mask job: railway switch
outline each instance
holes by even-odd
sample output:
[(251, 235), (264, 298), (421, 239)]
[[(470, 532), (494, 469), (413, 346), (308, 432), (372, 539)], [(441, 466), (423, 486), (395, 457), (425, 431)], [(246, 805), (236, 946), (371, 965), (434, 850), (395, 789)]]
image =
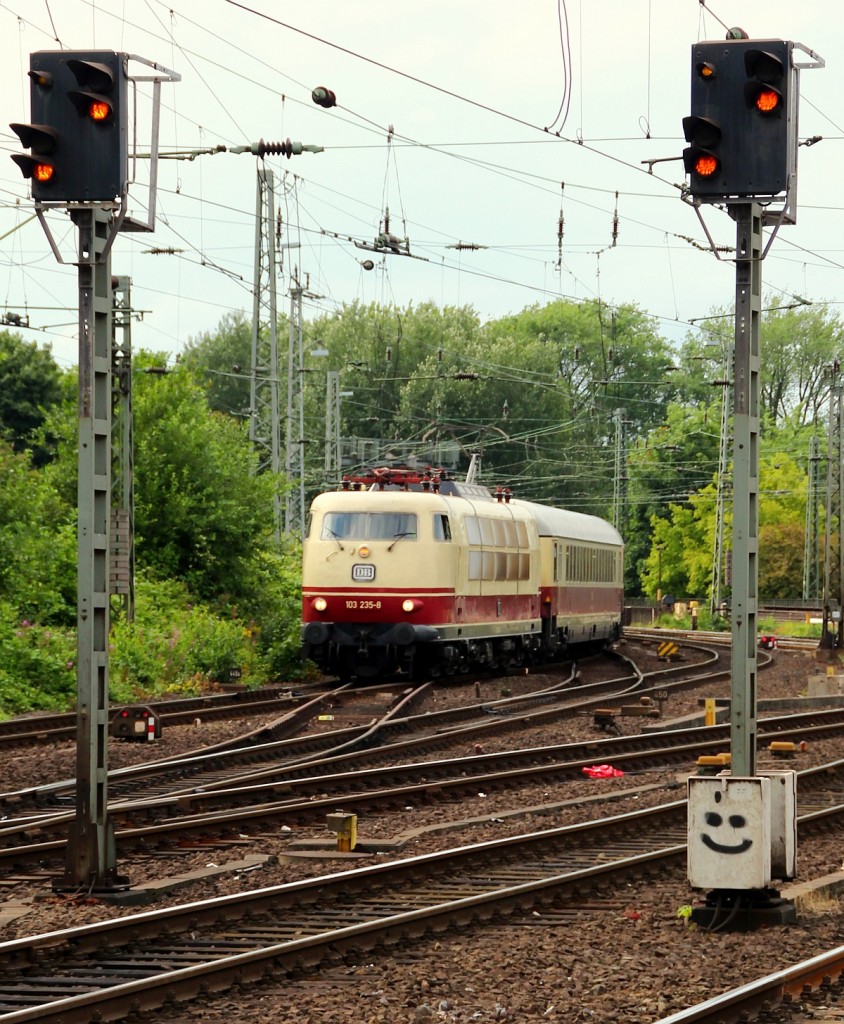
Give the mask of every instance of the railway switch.
[(326, 826), (337, 835), (337, 850), (341, 852), (350, 852), (355, 849), (357, 842), (357, 815), (337, 812), (326, 815)]
[(110, 725), (110, 735), (114, 738), (139, 742), (150, 742), (160, 739), (162, 734), (162, 726), (160, 717), (150, 706), (136, 705), (122, 708), (113, 715)]

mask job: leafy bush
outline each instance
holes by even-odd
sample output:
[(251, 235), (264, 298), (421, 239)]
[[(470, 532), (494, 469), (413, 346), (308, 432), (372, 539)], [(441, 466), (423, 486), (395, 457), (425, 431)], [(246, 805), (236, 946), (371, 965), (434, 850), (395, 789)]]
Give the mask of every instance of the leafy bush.
[(113, 700), (132, 700), (165, 692), (199, 692), (213, 682), (221, 680), (229, 668), (241, 667), (244, 679), (262, 680), (265, 674), (263, 662), (258, 653), (253, 630), (248, 629), (234, 614), (218, 615), (206, 606), (192, 601), (184, 585), (173, 581), (153, 581), (140, 577), (136, 583), (136, 618), (131, 625), (122, 619), (113, 623), (111, 638), (110, 687)]
[(281, 552), (264, 551), (255, 556), (250, 567), (250, 578), (252, 582), (252, 596), (244, 602), (244, 609), (248, 611), (259, 649), (266, 661), (270, 679), (281, 680), (300, 677), (308, 671), (301, 658), (301, 544), (291, 543)]
[(0, 600), (0, 714), (12, 715), (47, 709), (70, 709), (75, 703), (76, 679), (75, 667), (76, 657), (75, 631), (41, 626), (20, 618), (18, 611), (8, 602)]

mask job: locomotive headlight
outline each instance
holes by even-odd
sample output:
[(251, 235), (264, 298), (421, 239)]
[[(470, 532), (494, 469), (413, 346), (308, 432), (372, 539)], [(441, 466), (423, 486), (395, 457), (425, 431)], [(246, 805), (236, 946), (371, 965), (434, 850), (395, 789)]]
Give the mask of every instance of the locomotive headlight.
[(313, 600), (313, 606), (316, 611), (321, 612), (325, 611), (327, 607), (327, 600), (323, 597), (318, 597)]
[(403, 601), (402, 605), (402, 609), (405, 613), (409, 613), (415, 610), (416, 606), (416, 602), (412, 599), (407, 598)]
[(358, 550), (359, 556), (363, 558), (367, 558), (371, 555), (371, 550), (367, 545), (362, 545)]

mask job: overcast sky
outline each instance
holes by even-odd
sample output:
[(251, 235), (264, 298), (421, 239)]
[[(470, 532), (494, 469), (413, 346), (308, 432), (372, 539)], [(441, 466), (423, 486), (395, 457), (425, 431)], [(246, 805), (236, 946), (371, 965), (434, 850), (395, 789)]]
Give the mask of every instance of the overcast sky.
[[(29, 52), (38, 50), (103, 48), (141, 55), (181, 74), (181, 83), (162, 86), (161, 146), (164, 153), (290, 139), (324, 147), (323, 153), (266, 160), (275, 177), (286, 245), (278, 305), (285, 310), (292, 266), (308, 277), (307, 318), (357, 300), (472, 305), (485, 320), (559, 297), (637, 303), (672, 341), (685, 337), (689, 321), (733, 300), (734, 267), (699, 249), (706, 239), (693, 210), (679, 199), (682, 162), (655, 163), (650, 176), (643, 161), (678, 157), (683, 148), (681, 119), (689, 113), (690, 47), (698, 39), (723, 39), (723, 24), (741, 26), (753, 37), (800, 41), (826, 59), (827, 68), (801, 72), (800, 138), (823, 136), (822, 143), (799, 149), (798, 224), (782, 229), (763, 267), (766, 294), (837, 303), (844, 290), (841, 181), (844, 20), (834, 0), (798, 4), (775, 0), (713, 0), (711, 11), (696, 0), (504, 0), (427, 0), (423, 3), (271, 0), (0, 0), (0, 146), (0, 312), (27, 312), (32, 326), (23, 336), (49, 344), (62, 365), (76, 363), (76, 270), (55, 260), (27, 196), (27, 186), (8, 154), (21, 150), (7, 123), (29, 120)], [(257, 159), (251, 155), (220, 154), (160, 162), (157, 231), (120, 237), (114, 247), (113, 273), (131, 276), (133, 305), (145, 314), (133, 331), (133, 344), (176, 355), (189, 338), (214, 329), (227, 311), (252, 310)], [(393, 233), (408, 238), (412, 257), (372, 255), (346, 239), (373, 242), (387, 207)], [(735, 227), (725, 213), (706, 207), (703, 214), (717, 242), (732, 245)], [(73, 230), (66, 215), (54, 213), (49, 222), (68, 259), (73, 257)], [(140, 151), (147, 150), (149, 91), (139, 90)], [(330, 111), (313, 104), (310, 91), (319, 85), (335, 91), (338, 105)], [(146, 190), (132, 186), (132, 208), (142, 213)], [(557, 244), (561, 205), (565, 223), (561, 254)], [(459, 242), (485, 247), (459, 251)]]

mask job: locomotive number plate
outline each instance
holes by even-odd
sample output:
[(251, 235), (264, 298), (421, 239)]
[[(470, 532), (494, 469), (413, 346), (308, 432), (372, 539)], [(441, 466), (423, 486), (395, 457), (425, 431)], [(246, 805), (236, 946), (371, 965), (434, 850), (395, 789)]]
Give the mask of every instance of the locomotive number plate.
[(376, 568), (373, 564), (361, 564), (352, 565), (351, 575), (352, 580), (358, 582), (375, 580)]

